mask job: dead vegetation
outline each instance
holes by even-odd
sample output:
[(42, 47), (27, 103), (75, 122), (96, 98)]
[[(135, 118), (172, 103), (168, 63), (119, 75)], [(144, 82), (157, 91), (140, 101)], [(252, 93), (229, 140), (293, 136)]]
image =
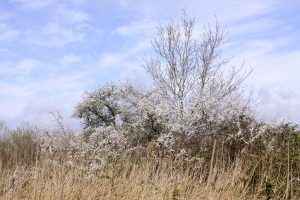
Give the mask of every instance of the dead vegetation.
[(106, 156), (105, 162), (93, 162), (97, 159), (94, 154), (87, 154), (81, 158), (78, 154), (82, 154), (83, 151), (75, 150), (72, 141), (80, 140), (79, 136), (69, 135), (69, 146), (50, 150), (44, 147), (33, 129), (25, 128), (14, 131), (8, 131), (6, 136), (1, 138), (0, 144), (1, 172), (0, 199), (125, 199), (170, 199), (174, 200), (187, 199), (299, 199), (300, 195), (299, 186), (300, 169), (299, 156), (299, 132), (290, 125), (283, 125), (266, 130), (264, 139), (273, 136), (272, 142), (273, 148), (265, 149), (259, 141), (243, 148), (233, 158), (230, 152), (235, 147), (220, 140), (214, 140), (211, 149), (206, 152), (200, 152), (196, 157), (184, 152), (177, 154), (167, 151), (153, 143), (125, 150), (119, 154)]

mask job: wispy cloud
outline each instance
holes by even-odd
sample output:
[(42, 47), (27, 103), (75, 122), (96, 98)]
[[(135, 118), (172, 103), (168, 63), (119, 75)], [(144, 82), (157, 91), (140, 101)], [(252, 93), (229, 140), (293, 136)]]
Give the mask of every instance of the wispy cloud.
[(60, 5), (57, 5), (55, 10), (53, 12), (52, 17), (58, 22), (68, 23), (75, 24), (83, 24), (89, 19), (89, 15), (85, 12), (81, 10), (70, 8), (63, 4), (58, 4)]
[(223, 1), (217, 0), (207, 1), (189, 0), (176, 2), (169, 0), (162, 1), (158, 0), (147, 1), (133, 0), (92, 1), (82, 0), (11, 0), (1, 2), (0, 15), (0, 108), (2, 112), (1, 117), (15, 123), (23, 120), (47, 122), (49, 116), (47, 110), (52, 109), (60, 109), (64, 112), (71, 113), (76, 102), (80, 100), (80, 94), (85, 90), (89, 90), (105, 82), (128, 78), (143, 84), (148, 78), (143, 68), (141, 59), (145, 53), (151, 53), (151, 46), (150, 41), (156, 30), (157, 23), (163, 23), (171, 19), (180, 20), (183, 8), (190, 14), (195, 16), (198, 26), (214, 21), (215, 15), (230, 32), (231, 42), (227, 45), (224, 53), (234, 55), (233, 63), (238, 65), (246, 59), (246, 66), (250, 66), (255, 70), (246, 83), (255, 90), (260, 103), (259, 112), (263, 114), (288, 116), (293, 119), (297, 119), (300, 107), (299, 102), (300, 49), (297, 45), (300, 41), (299, 37), (300, 31), (298, 24), (300, 17), (298, 13), (300, 6), (300, 1), (296, 0), (269, 0), (263, 1), (257, 0)]
[(36, 35), (34, 31), (29, 32), (28, 42), (32, 44), (48, 47), (63, 47), (66, 45), (73, 43), (82, 41), (84, 39), (85, 35), (84, 33), (74, 30), (73, 29), (64, 27), (54, 23), (51, 23), (47, 25), (37, 34)]
[(64, 66), (67, 65), (77, 63), (81, 61), (82, 60), (81, 57), (73, 54), (69, 54), (64, 56), (60, 59), (59, 58), (59, 63)]
[(17, 30), (13, 28), (9, 25), (5, 23), (0, 23), (0, 41), (8, 41), (16, 39), (20, 34)]
[(141, 35), (144, 36), (147, 34), (149, 35), (153, 35), (154, 31), (155, 31), (158, 24), (158, 22), (150, 21), (135, 21), (133, 22), (119, 27), (113, 32), (124, 36), (131, 37), (141, 37)]
[(0, 11), (0, 21), (6, 20), (12, 17), (13, 15), (13, 14), (6, 12), (2, 11), (1, 13)]
[(23, 8), (30, 9), (38, 9), (43, 8), (49, 6), (54, 3), (58, 1), (56, 0), (10, 0), (10, 2), (15, 3), (19, 3)]
[(280, 87), (276, 88), (270, 87), (265, 87), (260, 89), (258, 93), (259, 101), (258, 112), (259, 110), (259, 116), (265, 119), (272, 120), (277, 117), (277, 120), (282, 119), (286, 121), (292, 121), (298, 123), (300, 123), (300, 99), (299, 95), (296, 91), (292, 89), (288, 89), (285, 87)]
[[(18, 125), (21, 121), (43, 126), (49, 124), (49, 111), (61, 110), (66, 115), (68, 120), (70, 118), (73, 111), (69, 104), (75, 105), (79, 100), (83, 90), (85, 89), (83, 79), (84, 75), (53, 75), (41, 80), (36, 80), (26, 83), (20, 81), (14, 82), (6, 82), (0, 81), (0, 86), (1, 108), (2, 112), (0, 118), (9, 119), (8, 121), (10, 125), (14, 126)], [(60, 101), (65, 98), (64, 102)]]

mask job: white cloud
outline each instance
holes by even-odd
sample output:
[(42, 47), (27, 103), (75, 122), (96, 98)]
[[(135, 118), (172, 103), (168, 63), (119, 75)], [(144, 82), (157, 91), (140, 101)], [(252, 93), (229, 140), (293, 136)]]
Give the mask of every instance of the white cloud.
[(282, 100), (287, 101), (292, 101), (299, 98), (299, 95), (294, 91), (290, 89), (282, 89), (282, 90), (278, 92), (278, 95)]
[(246, 1), (248, 0), (230, 1), (226, 1), (214, 0), (206, 1), (192, 0), (178, 1), (177, 0), (175, 4), (173, 0), (166, 0), (162, 1), (158, 0), (147, 0), (143, 1), (135, 0), (117, 0), (113, 1), (122, 8), (131, 12), (138, 13), (139, 18), (144, 17), (144, 19), (154, 19), (160, 18), (169, 19), (172, 17), (178, 17), (181, 13), (182, 9), (186, 9), (191, 15), (195, 15), (199, 21), (200, 20), (205, 23), (211, 20), (213, 20), (215, 15), (217, 15), (221, 21), (226, 20), (226, 21), (233, 20), (240, 20), (244, 18), (264, 13), (267, 11), (272, 11), (274, 6), (278, 6), (279, 0), (268, 0), (262, 1), (258, 0)]
[(14, 15), (12, 13), (6, 12), (1, 11), (0, 14), (0, 21), (3, 21), (8, 19), (12, 17)]
[(295, 122), (296, 123), (300, 123), (300, 101), (299, 94), (296, 93), (293, 89), (285, 87), (280, 87), (276, 88), (272, 87), (264, 87), (260, 89), (258, 94), (259, 102), (258, 106), (259, 116), (263, 118), (268, 120), (272, 120), (276, 119), (278, 120), (283, 119), (289, 121)]
[(4, 48), (0, 47), (0, 51), (2, 55), (5, 54), (5, 55), (16, 56), (19, 54), (14, 51), (10, 49), (6, 48)]
[(9, 25), (5, 23), (0, 23), (0, 41), (8, 41), (16, 39), (20, 34), (19, 31), (16, 30)]
[(87, 2), (87, 0), (68, 0), (69, 2), (74, 4), (77, 5), (83, 4)]
[(47, 99), (37, 98), (25, 105), (23, 109), (23, 114), (26, 116), (38, 116), (43, 115), (52, 110), (54, 110), (54, 106), (53, 105), (49, 105), (49, 101), (48, 103)]
[[(22, 59), (15, 61), (6, 61), (0, 62), (0, 76), (3, 76), (10, 80), (10, 82), (21, 82), (28, 81), (33, 78), (30, 76), (32, 72), (36, 71), (38, 69), (42, 66), (45, 66), (46, 64), (38, 60), (33, 59), (29, 58), (24, 58), (26, 59)], [(23, 87), (22, 83), (20, 87)], [(5, 86), (2, 87), (5, 88)]]
[[(8, 79), (2, 79), (0, 82), (0, 96), (7, 97), (18, 97), (16, 96), (24, 97), (24, 99), (30, 98), (31, 96), (35, 97), (45, 92), (45, 94), (55, 93), (57, 91), (62, 91), (65, 89), (66, 91), (75, 90), (82, 88), (83, 82), (83, 78), (86, 74), (81, 72), (64, 74), (59, 74), (51, 72), (54, 67), (46, 63), (41, 62), (41, 61), (29, 58), (25, 58), (14, 62), (4, 62), (0, 63), (0, 75), (4, 74), (8, 76)], [(35, 75), (43, 75), (44, 79), (39, 79), (29, 74), (34, 71), (38, 73)], [(42, 72), (41, 68), (46, 68)], [(13, 79), (9, 78), (13, 76)], [(41, 74), (44, 72), (46, 74)], [(23, 98), (18, 98), (21, 100)]]
[(0, 120), (4, 120), (7, 125), (11, 128), (18, 127), (24, 123), (42, 128), (52, 128), (57, 125), (55, 121), (49, 112), (55, 112), (59, 111), (62, 115), (64, 117), (64, 121), (65, 125), (74, 129), (80, 129), (80, 124), (79, 120), (72, 117), (72, 111), (68, 110), (60, 110), (62, 109), (59, 105), (54, 105), (53, 102), (49, 102), (49, 99), (45, 98), (37, 97), (35, 99), (29, 100), (23, 104), (20, 104), (20, 102), (14, 102), (16, 105), (13, 107), (11, 107), (11, 103), (6, 104), (6, 108), (12, 110), (13, 114), (7, 115), (7, 113), (0, 113)]
[(50, 10), (46, 12), (44, 16), (46, 20), (46, 24), (40, 23), (36, 24), (32, 27), (28, 28), (24, 33), (25, 41), (31, 44), (47, 47), (54, 47), (58, 48), (63, 47), (70, 44), (78, 42), (83, 40), (87, 31), (89, 27), (88, 22), (90, 18), (89, 14), (85, 12), (77, 7), (73, 6), (72, 2), (67, 1), (47, 0), (11, 0), (12, 2), (21, 4), (22, 8), (36, 9), (45, 8), (46, 6)]
[(142, 51), (136, 51), (139, 49), (144, 49), (148, 47), (149, 46), (139, 43), (136, 44), (136, 45), (128, 49), (127, 50), (125, 54), (125, 52), (119, 53), (105, 53), (100, 56), (100, 59), (96, 66), (100, 71), (101, 69), (100, 73), (115, 73), (114, 77), (111, 77), (114, 81), (116, 77), (118, 81), (130, 79), (132, 81), (137, 84), (142, 84), (146, 85), (150, 82), (149, 78), (146, 74), (144, 69), (142, 66), (142, 62), (141, 58), (142, 56), (141, 52), (144, 52)]
[(258, 0), (250, 1), (245, 0), (241, 0), (239, 1), (229, 1), (231, 2), (225, 1), (216, 1), (212, 2), (211, 1), (209, 5), (207, 5), (207, 9), (210, 10), (208, 7), (212, 5), (219, 5), (214, 14), (220, 17), (220, 20), (225, 21), (240, 21), (246, 18), (254, 16), (258, 16), (261, 14), (265, 14), (272, 11), (277, 5), (278, 0), (268, 0), (262, 1)]
[(18, 97), (21, 99), (25, 97), (29, 97), (31, 95), (35, 93), (33, 92), (29, 86), (30, 85), (26, 85), (18, 83), (14, 83), (0, 82), (0, 88), (1, 88), (0, 92), (0, 96), (2, 100), (5, 98), (13, 98)]
[(134, 37), (144, 35), (142, 36), (146, 35), (144, 34), (153, 35), (154, 31), (155, 31), (158, 24), (157, 22), (151, 21), (135, 21), (131, 23), (130, 24), (121, 26), (117, 28), (114, 32), (115, 33), (125, 36)]
[(295, 43), (295, 38), (292, 36), (281, 36), (265, 39), (242, 40), (235, 44), (233, 63), (237, 64), (242, 62), (242, 60), (246, 59), (246, 65), (251, 66), (254, 70), (252, 74), (248, 79), (245, 84), (252, 87), (259, 102), (257, 110), (259, 116), (265, 119), (272, 120), (275, 118), (279, 119), (283, 118), (286, 120), (300, 123), (300, 107), (299, 100), (300, 102), (299, 94), (295, 91), (300, 91), (300, 87), (299, 83), (300, 77), (300, 70), (299, 66), (300, 60), (300, 50), (294, 49), (289, 49), (283, 50), (286, 45)]
[(48, 47), (63, 47), (69, 44), (79, 42), (83, 40), (85, 36), (85, 34), (79, 31), (73, 30), (74, 29), (64, 27), (54, 23), (51, 23), (44, 27), (42, 31), (35, 35), (32, 31), (28, 39), (28, 42), (37, 45)]
[(125, 59), (126, 61), (126, 56), (122, 54), (112, 53), (105, 53), (103, 54), (102, 54), (100, 59), (99, 66), (102, 69), (104, 69), (112, 67), (118, 67), (119, 64), (124, 63)]
[[(251, 66), (254, 70), (252, 74), (247, 82), (257, 88), (268, 85), (274, 85), (272, 86), (281, 85), (296, 87), (299, 87), (297, 83), (299, 83), (300, 77), (300, 70), (299, 66), (300, 60), (300, 51), (276, 52), (269, 52), (264, 49), (264, 46), (259, 48), (255, 48), (249, 49), (245, 52), (240, 52), (236, 57), (235, 63), (241, 63), (242, 59), (246, 59), (247, 66)], [(265, 48), (267, 49), (267, 44)]]
[(246, 37), (271, 36), (278, 35), (283, 31), (288, 31), (290, 28), (288, 24), (285, 24), (280, 21), (271, 18), (265, 17), (266, 18), (261, 18), (254, 20), (244, 22), (244, 21), (234, 23), (230, 25), (229, 29), (230, 37), (237, 37), (242, 36)]
[(13, 70), (10, 66), (8, 62), (2, 62), (4, 61), (0, 62), (0, 75), (4, 75), (8, 73), (11, 73)]
[(23, 8), (32, 9), (36, 9), (43, 8), (49, 6), (54, 3), (58, 1), (56, 0), (10, 0), (10, 2), (15, 3), (19, 3)]
[(47, 126), (51, 125), (51, 121), (49, 119), (49, 111), (59, 110), (66, 115), (66, 120), (72, 124), (72, 126), (78, 127), (78, 123), (71, 119), (71, 113), (73, 112), (74, 106), (80, 99), (80, 97), (85, 88), (84, 73), (79, 73), (77, 74), (70, 74), (66, 75), (54, 74), (50, 75), (42, 80), (33, 80), (25, 82), (12, 82), (0, 81), (0, 108), (2, 112), (0, 118), (8, 122), (9, 125), (16, 126), (23, 122), (27, 121), (38, 126)]
[(41, 65), (42, 65), (42, 62), (39, 61), (34, 59), (28, 58), (27, 59), (23, 59), (17, 63), (16, 68), (16, 70), (21, 70), (23, 74), (23, 72), (29, 72), (37, 68)]
[(69, 54), (67, 55), (66, 55), (62, 58), (59, 60), (59, 62), (61, 65), (65, 65), (77, 63), (81, 61), (81, 57), (73, 54)]
[(132, 69), (141, 68), (141, 63), (140, 62), (143, 55), (142, 52), (143, 52), (150, 47), (150, 42), (147, 37), (146, 39), (137, 42), (133, 45), (127, 48), (124, 45), (123, 49), (125, 47), (126, 51), (115, 52), (109, 53), (105, 53), (101, 54), (100, 59), (97, 65), (98, 67), (99, 68), (105, 70), (103, 69), (109, 70), (118, 68), (123, 71), (132, 70)]
[[(0, 23), (0, 42), (16, 40), (20, 43), (9, 46), (0, 47), (3, 59), (0, 64), (0, 109), (12, 118), (19, 120), (23, 118), (34, 120), (41, 118), (47, 118), (46, 109), (55, 109), (72, 110), (75, 101), (79, 99), (81, 92), (85, 89), (86, 82), (91, 80), (90, 76), (99, 75), (99, 80), (106, 79), (131, 78), (141, 82), (145, 82), (145, 74), (139, 59), (149, 50), (151, 39), (159, 22), (164, 22), (172, 18), (176, 21), (181, 18), (181, 9), (186, 9), (188, 13), (195, 16), (199, 25), (213, 21), (216, 14), (222, 25), (227, 25), (233, 42), (224, 50), (230, 50), (235, 57), (233, 63), (240, 64), (245, 59), (246, 65), (254, 67), (254, 72), (247, 82), (247, 84), (254, 86), (261, 99), (260, 112), (271, 115), (280, 114), (291, 115), (296, 119), (299, 112), (299, 90), (300, 70), (299, 66), (300, 51), (297, 45), (297, 34), (292, 35), (295, 25), (285, 18), (278, 18), (278, 13), (283, 12), (288, 6), (293, 7), (300, 1), (288, 1), (270, 0), (262, 1), (258, 0), (223, 1), (217, 0), (207, 1), (189, 0), (176, 2), (169, 0), (162, 1), (156, 0), (113, 0), (108, 2), (100, 1), (72, 0), (9, 0), (20, 8), (13, 15), (0, 13), (0, 20), (15, 19), (24, 16), (27, 21), (32, 20), (27, 27), (30, 31), (22, 33), (15, 29), (14, 21)], [(38, 59), (39, 53), (46, 57), (52, 57), (47, 63), (37, 60), (25, 58), (30, 53), (34, 54), (34, 58)], [(101, 28), (101, 36), (108, 41), (100, 41), (96, 39), (100, 34), (95, 34), (97, 29)], [(34, 14), (44, 8), (45, 14), (37, 19)], [(78, 70), (86, 69), (87, 75), (82, 75)], [(293, 46), (293, 49), (283, 50), (287, 45)], [(98, 41), (100, 47), (90, 42)], [(60, 66), (73, 66), (77, 69), (69, 67), (60, 68)], [(77, 44), (84, 41), (83, 48)], [(48, 63), (58, 63), (59, 66), (54, 66)], [(105, 27), (98, 27), (94, 24), (102, 25)], [(53, 49), (44, 47), (53, 47), (61, 49)], [(93, 12), (99, 8), (99, 13)], [(262, 87), (265, 91), (259, 92)], [(290, 13), (285, 13), (287, 18)], [(91, 38), (87, 41), (87, 35)], [(31, 75), (37, 75), (36, 79)], [(118, 23), (119, 27), (115, 28)], [(43, 79), (39, 78), (39, 74)]]
[(90, 17), (87, 13), (81, 10), (71, 9), (73, 8), (66, 7), (66, 5), (60, 4), (61, 5), (57, 5), (55, 9), (53, 11), (52, 15), (56, 21), (60, 22), (69, 23), (78, 23), (82, 24), (86, 22)]

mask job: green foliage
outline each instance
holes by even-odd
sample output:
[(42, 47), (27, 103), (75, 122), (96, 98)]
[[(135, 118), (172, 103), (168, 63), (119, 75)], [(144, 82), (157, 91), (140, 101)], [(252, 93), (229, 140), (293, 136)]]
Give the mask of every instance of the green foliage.
[(172, 200), (179, 200), (180, 195), (181, 193), (181, 189), (177, 188), (175, 188), (172, 193)]
[(265, 186), (265, 191), (266, 199), (269, 200), (273, 198), (274, 188), (273, 189), (273, 184), (267, 180), (266, 179)]

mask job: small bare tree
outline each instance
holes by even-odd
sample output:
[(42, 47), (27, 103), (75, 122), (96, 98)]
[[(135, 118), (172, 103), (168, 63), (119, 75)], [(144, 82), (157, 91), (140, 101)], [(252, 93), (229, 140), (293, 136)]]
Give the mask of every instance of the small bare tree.
[(231, 72), (227, 67), (231, 58), (222, 58), (222, 48), (227, 41), (227, 33), (225, 29), (220, 26), (217, 19), (213, 27), (209, 24), (203, 27), (202, 34), (196, 36), (195, 18), (191, 18), (184, 12), (181, 20), (181, 24), (177, 24), (172, 21), (165, 25), (158, 26), (157, 34), (152, 41), (152, 45), (156, 56), (150, 58), (146, 57), (144, 67), (151, 76), (157, 87), (159, 93), (177, 113), (181, 116), (186, 112), (191, 112), (191, 106), (199, 108), (201, 103), (205, 97), (219, 101), (237, 91), (242, 83), (250, 73), (241, 73), (243, 65), (236, 70), (235, 67), (231, 67)]

